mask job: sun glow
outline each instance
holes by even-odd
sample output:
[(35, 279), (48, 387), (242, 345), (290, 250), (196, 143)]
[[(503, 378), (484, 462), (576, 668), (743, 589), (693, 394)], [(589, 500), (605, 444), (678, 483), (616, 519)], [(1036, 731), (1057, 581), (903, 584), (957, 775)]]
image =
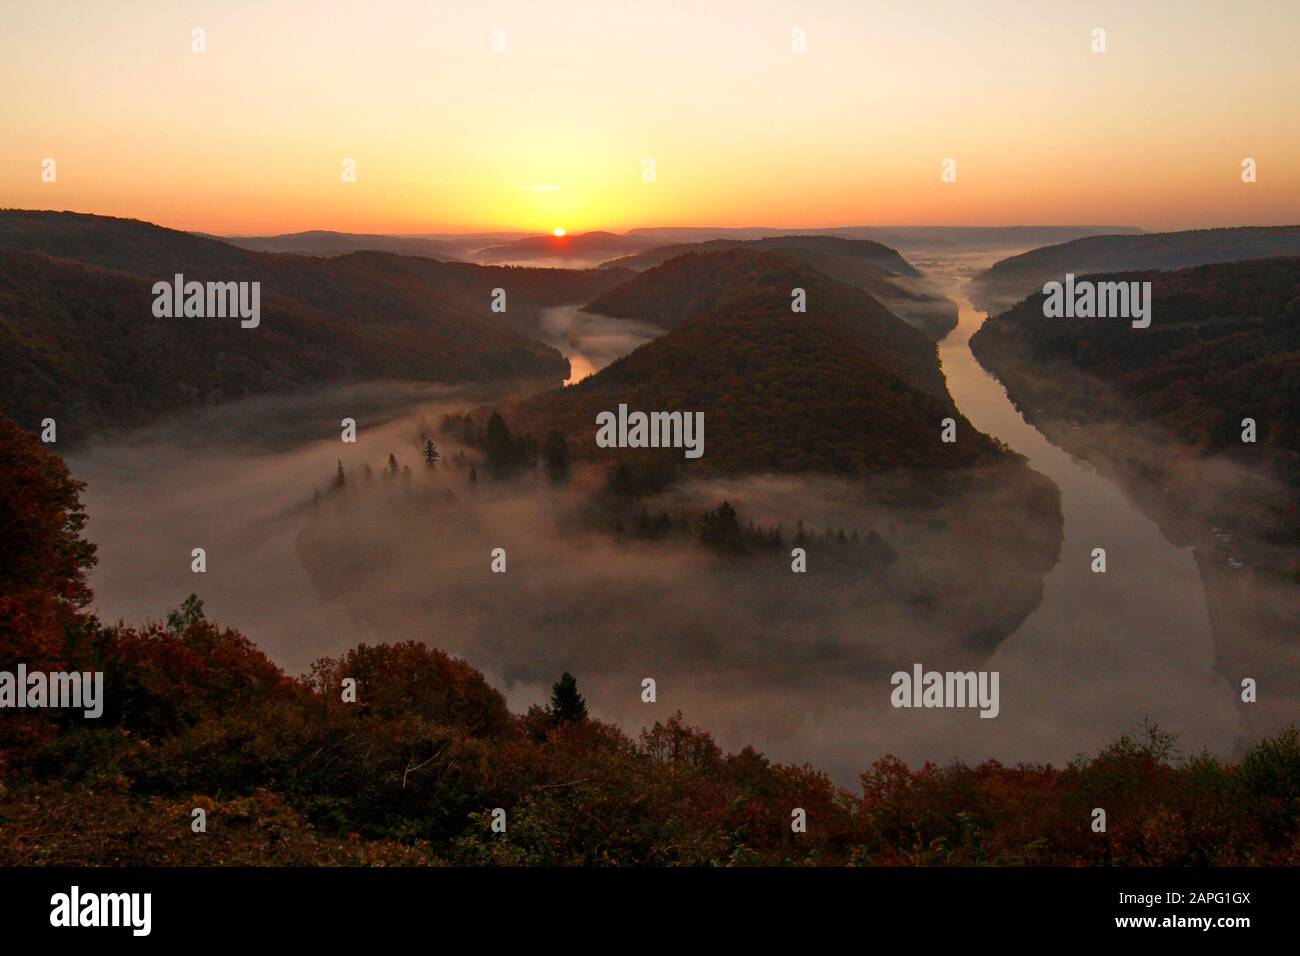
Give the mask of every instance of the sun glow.
[(566, 230), (562, 227), (556, 227), (553, 231), (553, 235), (558, 238), (559, 237), (564, 237), (566, 234)]

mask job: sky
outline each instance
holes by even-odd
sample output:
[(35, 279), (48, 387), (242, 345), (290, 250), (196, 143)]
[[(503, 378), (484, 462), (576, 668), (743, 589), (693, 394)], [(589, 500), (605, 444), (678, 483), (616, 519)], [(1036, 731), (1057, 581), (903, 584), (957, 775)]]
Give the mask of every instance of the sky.
[[(1119, 2), (714, 0), (699, 2), (428, 2), (54, 0), (5, 6), (0, 53), (0, 206), (92, 212), (219, 234), (269, 234), (311, 229), (394, 233), (711, 226), (1114, 224), (1159, 229), (1300, 223), (1300, 4), (1290, 0)], [(1242, 160), (1255, 159), (1257, 182), (1242, 183)], [(344, 160), (355, 161), (355, 182), (343, 182)], [(1105, 30), (1105, 52), (1092, 52), (1098, 28)], [(54, 159), (55, 181), (42, 181), (46, 159)], [(941, 180), (948, 159), (955, 160), (955, 182)], [(205, 52), (195, 52), (195, 29), (202, 29)]]

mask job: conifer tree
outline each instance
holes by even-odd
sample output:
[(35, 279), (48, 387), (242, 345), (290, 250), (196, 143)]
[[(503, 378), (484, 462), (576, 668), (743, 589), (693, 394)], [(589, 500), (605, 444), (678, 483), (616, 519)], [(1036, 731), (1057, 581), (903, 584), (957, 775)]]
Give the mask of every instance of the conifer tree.
[(552, 429), (547, 435), (543, 445), (542, 454), (547, 474), (551, 481), (558, 484), (568, 480), (570, 466), (569, 461), (569, 451), (566, 440), (557, 430)]
[(578, 693), (576, 680), (572, 674), (565, 672), (559, 681), (554, 685), (548, 712), (555, 723), (570, 721), (575, 722), (587, 719), (587, 710), (584, 698)]

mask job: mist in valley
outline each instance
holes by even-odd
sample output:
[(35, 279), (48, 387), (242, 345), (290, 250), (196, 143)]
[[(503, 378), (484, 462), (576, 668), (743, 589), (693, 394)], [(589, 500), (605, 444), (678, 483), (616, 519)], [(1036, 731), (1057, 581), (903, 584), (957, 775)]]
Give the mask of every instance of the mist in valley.
[[(554, 486), (540, 473), (471, 485), (455, 454), (476, 455), (438, 427), (442, 418), (509, 398), (499, 390), (375, 384), (210, 408), (69, 456), (74, 476), (87, 482), (88, 537), (99, 545), (95, 610), (106, 620), (159, 618), (195, 591), (212, 619), (239, 629), (291, 675), (362, 642), (423, 641), (479, 667), (517, 712), (545, 700), (562, 671), (574, 672), (592, 714), (634, 732), (679, 710), (730, 750), (750, 743), (777, 761), (814, 764), (845, 785), (887, 752), (911, 760), (1065, 761), (1151, 719), (1180, 735), (1183, 748), (1232, 752), (1242, 736), (1232, 690), (1217, 671), (1190, 549), (1173, 549), (1146, 518), (1125, 561), (1140, 562), (1149, 575), (1089, 575), (1085, 558), (1101, 514), (1116, 537), (1135, 521), (1119, 493), (1043, 466), (1047, 442), (1030, 462), (1063, 487), (1066, 543), (1043, 565), (1023, 557), (1043, 540), (1015, 490), (977, 473), (955, 483), (950, 498), (924, 510), (904, 505), (906, 476), (883, 476), (871, 482), (788, 476), (682, 482), (644, 505), (652, 512), (696, 516), (728, 500), (746, 523), (783, 528), (784, 548), (737, 557), (716, 554), (682, 533), (651, 541), (612, 534), (599, 507), (596, 476), (579, 468), (569, 485)], [(977, 710), (894, 709), (889, 676), (916, 663), (933, 670), (999, 670), (1000, 714), (983, 720)], [(571, 357), (575, 380), (649, 339), (658, 329), (563, 308), (545, 311), (539, 333)], [(790, 547), (799, 520), (810, 530), (878, 532), (899, 555), (889, 566), (846, 567), (818, 542), (808, 545), (808, 573), (790, 573)], [(941, 352), (954, 396), (977, 427), (998, 435), (1000, 410), (961, 385), (955, 348), (971, 331), (964, 308), (963, 325)], [(420, 456), (426, 434), (437, 443), (443, 460), (431, 471)], [(356, 444), (339, 441), (344, 416), (358, 421)], [(207, 549), (207, 573), (189, 570), (194, 547)], [(507, 573), (491, 572), (493, 548), (506, 549)], [(412, 473), (385, 476), (389, 453)], [(643, 679), (655, 680), (657, 701), (642, 702)], [(339, 461), (347, 475), (343, 489), (330, 488)]]

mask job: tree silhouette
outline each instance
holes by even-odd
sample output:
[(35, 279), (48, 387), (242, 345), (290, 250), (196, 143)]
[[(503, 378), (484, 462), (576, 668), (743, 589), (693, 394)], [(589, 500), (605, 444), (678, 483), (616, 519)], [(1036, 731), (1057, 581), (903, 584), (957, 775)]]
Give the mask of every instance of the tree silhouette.
[(337, 469), (332, 484), (333, 488), (340, 489), (345, 486), (346, 480), (344, 470), (340, 459), (337, 464)]
[(703, 543), (718, 550), (729, 551), (739, 551), (744, 549), (743, 536), (735, 509), (725, 500), (716, 510), (705, 514), (701, 520), (699, 530), (700, 538)]
[(570, 468), (568, 446), (563, 436), (556, 430), (552, 429), (547, 435), (542, 448), (542, 454), (547, 474), (553, 482), (558, 484), (567, 480)]
[(499, 413), (494, 411), (488, 421), (485, 434), (485, 449), (493, 477), (500, 477), (508, 471), (512, 463), (514, 444), (510, 431), (504, 419)]
[(440, 456), (432, 440), (428, 439), (425, 446), (424, 453), (426, 464), (430, 467), (435, 467)]
[(572, 674), (565, 672), (559, 681), (553, 685), (551, 701), (547, 711), (555, 723), (580, 721), (587, 718), (587, 710), (584, 698), (578, 693), (576, 679)]
[(399, 466), (395, 458), (394, 454), (390, 453), (388, 457), (387, 470), (389, 475), (396, 475), (399, 471)]

